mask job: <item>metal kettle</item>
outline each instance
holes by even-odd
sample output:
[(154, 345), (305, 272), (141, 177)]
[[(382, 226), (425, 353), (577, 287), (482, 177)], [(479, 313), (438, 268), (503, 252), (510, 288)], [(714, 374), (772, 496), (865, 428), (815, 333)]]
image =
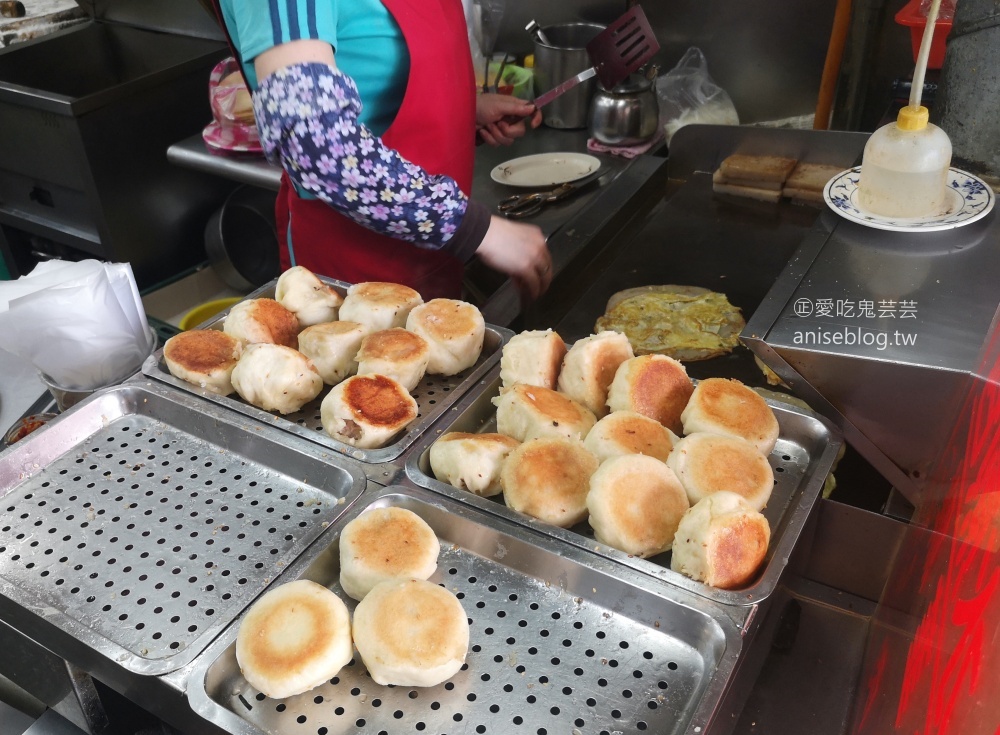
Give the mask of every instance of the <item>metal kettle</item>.
[(610, 91), (599, 86), (592, 100), (589, 113), (589, 132), (594, 139), (606, 145), (629, 146), (647, 142), (654, 137), (658, 129), (659, 111), (653, 80), (642, 74), (634, 74)]

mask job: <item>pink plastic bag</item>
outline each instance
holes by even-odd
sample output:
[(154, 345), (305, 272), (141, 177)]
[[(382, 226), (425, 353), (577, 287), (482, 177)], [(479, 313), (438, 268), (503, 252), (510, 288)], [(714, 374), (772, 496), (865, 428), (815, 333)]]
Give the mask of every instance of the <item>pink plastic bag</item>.
[(235, 58), (228, 57), (217, 64), (212, 70), (209, 80), (209, 100), (213, 115), (213, 121), (204, 128), (202, 136), (206, 144), (212, 148), (221, 151), (247, 153), (261, 153), (262, 149), (253, 117), (249, 94)]

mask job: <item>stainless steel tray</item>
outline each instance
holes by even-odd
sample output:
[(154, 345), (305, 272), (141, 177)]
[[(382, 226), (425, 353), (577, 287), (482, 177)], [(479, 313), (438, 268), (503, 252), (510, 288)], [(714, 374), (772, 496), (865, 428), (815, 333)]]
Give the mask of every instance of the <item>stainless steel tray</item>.
[(193, 660), (281, 570), (293, 562), (364, 490), (366, 482), (362, 465), (342, 457), (335, 464), (312, 457), (309, 444), (148, 380), (105, 389), (0, 454), (0, 619), (58, 653), (67, 645), (86, 659), (87, 670), (107, 665), (106, 659), (131, 672), (156, 675), (172, 671)]
[(773, 592), (790, 554), (820, 493), (841, 445), (840, 434), (826, 420), (813, 413), (768, 400), (779, 421), (780, 437), (769, 459), (775, 475), (774, 489), (764, 513), (769, 522), (772, 536), (763, 571), (751, 585), (741, 590), (721, 590), (693, 580), (670, 569), (670, 552), (646, 559), (637, 558), (597, 542), (589, 525), (585, 522), (567, 530), (548, 525), (506, 507), (501, 496), (482, 498), (437, 480), (430, 471), (429, 448), (439, 436), (447, 431), (478, 432), (496, 431), (496, 409), (490, 400), (499, 394), (500, 382), (498, 369), (482, 381), (480, 390), (470, 393), (409, 451), (405, 459), (405, 475), (414, 483), (514, 521), (537, 528), (555, 537), (597, 553), (667, 582), (728, 605), (751, 605), (761, 602)]
[(742, 643), (736, 623), (711, 602), (680, 590), (649, 589), (645, 577), (493, 515), (465, 507), (445, 497), (414, 488), (390, 487), (367, 492), (304, 557), (277, 582), (303, 577), (331, 587), (353, 610), (354, 604), (339, 588), (338, 538), (342, 525), (368, 508), (392, 505), (412, 510), (428, 522), (443, 542), (437, 573), (430, 579), (457, 593), (470, 619), (470, 650), (464, 669), (446, 683), (430, 688), (380, 686), (371, 680), (358, 656), (334, 678), (309, 692), (282, 700), (270, 700), (250, 686), (241, 674), (234, 653), (237, 624), (230, 628), (194, 665), (186, 687), (193, 711), (228, 732), (240, 735), (319, 733), (492, 733), (705, 732), (731, 677)]
[[(214, 394), (171, 375), (164, 361), (160, 348), (143, 363), (142, 374), (307, 439), (328, 448), (367, 463), (389, 462), (397, 458), (470, 387), (499, 362), (503, 345), (509, 340), (513, 333), (503, 328), (487, 325), (482, 353), (476, 365), (454, 376), (427, 375), (411, 393), (418, 406), (418, 417), (393, 443), (378, 449), (359, 449), (330, 437), (321, 426), (320, 405), (329, 389), (325, 388), (319, 397), (295, 413), (284, 415), (265, 411), (247, 403), (235, 394), (225, 397)], [(250, 294), (246, 298), (274, 298), (276, 279)], [(228, 309), (197, 327), (221, 329)], [(328, 278), (320, 279), (343, 294), (350, 284)]]

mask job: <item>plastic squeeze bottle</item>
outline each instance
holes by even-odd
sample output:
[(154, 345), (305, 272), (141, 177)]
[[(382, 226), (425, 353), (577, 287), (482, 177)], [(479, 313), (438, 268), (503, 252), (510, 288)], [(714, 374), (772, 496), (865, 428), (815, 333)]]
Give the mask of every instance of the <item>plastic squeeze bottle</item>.
[(949, 202), (947, 182), (952, 153), (950, 138), (942, 129), (928, 122), (928, 109), (920, 105), (927, 60), (941, 0), (934, 0), (930, 9), (916, 64), (908, 107), (901, 108), (896, 121), (876, 130), (866, 143), (863, 155), (858, 191), (858, 206), (869, 213), (892, 218), (918, 218), (939, 216), (947, 212)]

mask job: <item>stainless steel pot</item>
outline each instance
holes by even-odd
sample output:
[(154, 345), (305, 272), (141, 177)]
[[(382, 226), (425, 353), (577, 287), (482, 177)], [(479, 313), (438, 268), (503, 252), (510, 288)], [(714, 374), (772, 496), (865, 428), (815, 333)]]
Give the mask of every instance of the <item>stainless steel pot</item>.
[(641, 74), (633, 74), (624, 82), (609, 91), (598, 86), (591, 103), (589, 119), (589, 130), (592, 137), (606, 145), (625, 146), (636, 145), (647, 142), (655, 136), (658, 128), (659, 108), (652, 80)]
[(259, 287), (280, 273), (279, 250), (275, 221), (275, 193), (252, 186), (242, 186), (233, 190), (221, 208), (212, 215), (205, 228), (205, 247), (209, 263), (227, 285), (236, 290), (246, 292)]
[[(586, 44), (606, 28), (602, 25), (587, 23), (567, 23), (549, 26), (541, 29), (547, 44), (536, 39), (534, 46), (534, 92), (536, 97), (594, 65), (586, 50)], [(590, 79), (563, 94), (542, 108), (544, 122), (547, 126), (560, 129), (578, 129), (587, 127), (588, 112), (591, 98), (597, 85), (595, 79)]]

